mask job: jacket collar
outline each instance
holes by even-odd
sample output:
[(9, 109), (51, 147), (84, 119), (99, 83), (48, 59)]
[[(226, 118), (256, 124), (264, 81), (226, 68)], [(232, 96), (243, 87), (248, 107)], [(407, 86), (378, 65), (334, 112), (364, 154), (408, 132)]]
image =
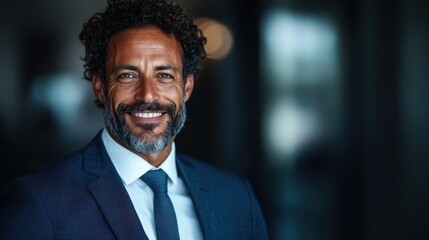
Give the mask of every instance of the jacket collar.
[(176, 158), (177, 168), (178, 166), (178, 172), (182, 178), (188, 190), (194, 205), (195, 210), (199, 219), (204, 237), (205, 240), (216, 239), (221, 239), (221, 236), (216, 237), (219, 233), (220, 219), (214, 207), (218, 205), (215, 201), (216, 198), (212, 195), (216, 193), (210, 182), (211, 178), (208, 177), (203, 168), (195, 161), (179, 154)]
[(101, 140), (101, 134), (99, 133), (95, 139), (84, 149), (82, 154), (84, 169), (88, 172), (96, 176), (94, 179), (87, 184), (87, 189), (92, 195), (115, 235), (117, 239), (139, 239), (148, 240), (135, 211), (132, 203), (115, 168), (110, 160)]

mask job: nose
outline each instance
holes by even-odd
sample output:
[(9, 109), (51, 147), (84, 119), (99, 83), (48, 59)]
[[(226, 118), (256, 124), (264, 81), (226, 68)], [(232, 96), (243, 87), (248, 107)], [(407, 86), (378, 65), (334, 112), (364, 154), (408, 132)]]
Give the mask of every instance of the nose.
[(159, 100), (160, 96), (160, 94), (159, 89), (155, 80), (151, 78), (144, 78), (140, 80), (140, 84), (138, 84), (137, 88), (138, 88), (135, 96), (136, 100), (142, 101), (146, 103), (150, 103)]

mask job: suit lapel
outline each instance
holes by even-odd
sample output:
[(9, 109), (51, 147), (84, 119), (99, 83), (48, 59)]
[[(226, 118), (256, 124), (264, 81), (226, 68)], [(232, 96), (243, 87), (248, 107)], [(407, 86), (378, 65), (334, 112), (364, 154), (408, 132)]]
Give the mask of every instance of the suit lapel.
[(192, 162), (187, 161), (182, 157), (178, 155), (176, 159), (177, 164), (179, 173), (183, 180), (188, 190), (194, 205), (194, 207), (200, 222), (204, 237), (205, 240), (213, 239), (217, 234), (218, 218), (213, 207), (217, 205), (213, 202), (215, 198), (211, 195), (215, 193), (210, 189), (210, 185), (204, 177), (204, 173), (200, 173), (199, 169), (196, 169)]
[(132, 203), (121, 180), (109, 158), (105, 150), (101, 140), (101, 135), (99, 134), (95, 140), (91, 143), (83, 153), (84, 163), (84, 168), (89, 172), (97, 176), (95, 179), (87, 184), (87, 188), (91, 193), (101, 210), (117, 239), (141, 239), (148, 240), (148, 239), (142, 227), (139, 219), (135, 211)]

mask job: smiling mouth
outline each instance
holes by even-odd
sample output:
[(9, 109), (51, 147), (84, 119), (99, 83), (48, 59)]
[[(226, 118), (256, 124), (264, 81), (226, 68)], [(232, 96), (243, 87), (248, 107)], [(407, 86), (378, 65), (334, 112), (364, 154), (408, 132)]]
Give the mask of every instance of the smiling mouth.
[(129, 113), (131, 116), (139, 118), (148, 119), (155, 118), (159, 117), (163, 115), (163, 113), (159, 112), (133, 112)]

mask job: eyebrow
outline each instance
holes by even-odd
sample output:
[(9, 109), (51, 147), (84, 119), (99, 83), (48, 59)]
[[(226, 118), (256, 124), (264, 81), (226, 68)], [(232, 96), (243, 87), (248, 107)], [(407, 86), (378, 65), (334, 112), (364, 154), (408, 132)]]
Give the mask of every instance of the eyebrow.
[(118, 66), (114, 66), (111, 72), (114, 73), (115, 73), (121, 70), (128, 70), (137, 71), (139, 70), (138, 67), (137, 67), (133, 65), (116, 65)]
[(179, 69), (173, 66), (169, 65), (163, 65), (159, 66), (156, 66), (155, 69), (156, 71), (169, 70), (176, 72), (179, 72)]
[[(121, 70), (126, 70), (139, 71), (139, 69), (137, 66), (131, 65), (116, 65), (118, 66), (114, 66), (112, 70), (112, 73), (115, 73)], [(156, 66), (155, 69), (156, 71), (169, 70), (176, 72), (179, 72), (179, 69), (173, 66), (169, 65), (159, 65), (161, 66)]]

